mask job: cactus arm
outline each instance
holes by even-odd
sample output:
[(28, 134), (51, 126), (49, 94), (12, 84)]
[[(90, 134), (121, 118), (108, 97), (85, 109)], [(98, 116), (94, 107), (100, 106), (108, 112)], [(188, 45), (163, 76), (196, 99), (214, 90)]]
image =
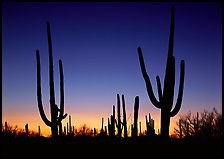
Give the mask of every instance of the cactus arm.
[(177, 101), (175, 107), (171, 113), (170, 112), (170, 117), (172, 117), (176, 115), (179, 111), (182, 103), (183, 91), (184, 87), (184, 83), (185, 69), (185, 64), (183, 59), (181, 62), (180, 78), (179, 90), (178, 95)]
[(37, 66), (37, 95), (38, 107), (40, 114), (41, 117), (44, 122), (47, 126), (51, 127), (51, 123), (47, 118), (44, 112), (42, 101), (41, 88), (41, 76), (40, 65), (40, 61), (39, 50), (36, 50), (36, 54)]
[(151, 82), (149, 77), (146, 71), (145, 67), (144, 60), (141, 49), (142, 48), (138, 47), (138, 52), (140, 64), (143, 77), (145, 81), (147, 89), (148, 94), (151, 101), (154, 106), (155, 104), (155, 107), (160, 108), (161, 108), (161, 104), (160, 103), (156, 98), (153, 92)]
[(63, 120), (65, 117), (66, 119), (67, 113), (64, 115), (63, 116), (64, 112), (64, 81), (63, 70), (62, 61), (60, 58), (59, 63), (60, 77), (60, 110), (59, 119)]
[(162, 99), (162, 91), (161, 84), (159, 76), (156, 76), (157, 85), (158, 91), (159, 100), (161, 103)]

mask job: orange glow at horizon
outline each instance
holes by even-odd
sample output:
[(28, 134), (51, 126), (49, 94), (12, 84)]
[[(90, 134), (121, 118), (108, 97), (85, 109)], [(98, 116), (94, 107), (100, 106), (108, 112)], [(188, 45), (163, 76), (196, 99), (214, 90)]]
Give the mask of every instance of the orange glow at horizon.
[[(3, 125), (6, 120), (10, 126), (15, 126), (17, 125), (19, 129), (25, 129), (25, 124), (29, 123), (29, 130), (31, 131), (38, 132), (38, 126), (42, 127), (41, 128), (41, 135), (47, 137), (51, 134), (51, 130), (50, 127), (46, 126), (44, 122), (42, 120), (39, 114), (39, 112), (32, 111), (27, 114), (24, 114), (17, 112), (15, 116), (15, 112), (12, 112), (8, 114), (4, 114), (3, 118), (2, 119)], [(86, 124), (86, 126), (92, 128), (90, 129), (96, 128), (99, 132), (101, 128), (102, 118), (103, 116), (104, 120), (104, 126), (107, 126), (107, 119), (111, 114), (110, 110), (107, 112), (101, 112), (101, 114), (105, 114), (104, 116), (96, 115), (89, 114), (82, 112), (83, 113), (78, 112), (74, 113), (71, 114), (72, 126), (76, 127), (74, 128), (79, 128), (85, 124)], [(146, 130), (145, 117), (146, 114), (148, 118), (148, 112), (146, 113), (141, 111), (139, 112), (138, 125), (138, 130), (140, 134), (139, 122), (141, 122), (141, 131), (142, 133)], [(155, 133), (158, 134), (158, 129), (160, 129), (160, 112), (155, 111), (150, 113), (155, 122), (154, 129), (155, 127)], [(130, 126), (134, 119), (133, 118), (133, 113), (128, 115), (128, 112), (127, 114), (127, 126), (129, 134), (130, 136)], [(176, 120), (180, 117), (176, 116), (173, 118), (171, 118), (170, 129), (170, 134), (172, 134), (176, 121)], [(63, 127), (67, 126), (67, 122), (69, 122), (69, 118), (68, 116), (62, 121)], [(48, 118), (49, 117), (51, 115), (47, 114)]]

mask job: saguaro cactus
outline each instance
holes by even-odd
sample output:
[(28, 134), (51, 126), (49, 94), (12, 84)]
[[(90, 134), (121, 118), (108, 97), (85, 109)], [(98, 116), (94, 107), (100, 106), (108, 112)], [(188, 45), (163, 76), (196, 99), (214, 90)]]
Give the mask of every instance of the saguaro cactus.
[(104, 131), (104, 118), (102, 116), (101, 129), (101, 133), (105, 132)]
[(134, 110), (134, 117), (133, 132), (133, 137), (137, 137), (138, 135), (138, 126), (137, 128), (138, 122), (138, 117), (139, 103), (139, 97), (137, 96), (135, 97)]
[(115, 107), (113, 104), (113, 114), (110, 116), (110, 120), (108, 117), (108, 126), (109, 136), (111, 137), (115, 137)]
[(118, 121), (116, 125), (117, 127), (118, 133), (118, 137), (121, 137), (122, 131), (122, 125), (120, 111), (120, 97), (118, 93), (117, 96), (117, 121)]
[(141, 48), (139, 46), (138, 49), (139, 58), (142, 74), (143, 76), (145, 81), (148, 94), (149, 97), (153, 105), (157, 108), (161, 109), (161, 135), (165, 137), (169, 137), (170, 118), (174, 116), (179, 112), (181, 105), (182, 101), (184, 84), (185, 66), (184, 60), (181, 60), (180, 79), (179, 90), (176, 104), (173, 110), (171, 111), (173, 104), (174, 93), (175, 79), (175, 58), (173, 55), (174, 32), (174, 9), (172, 6), (171, 13), (171, 24), (170, 31), (169, 44), (167, 62), (165, 75), (163, 93), (162, 91), (161, 84), (159, 76), (156, 76), (158, 91), (159, 100), (157, 100), (153, 92), (152, 87), (149, 76), (148, 75), (145, 68), (144, 60), (142, 54)]
[[(60, 60), (59, 59), (60, 78), (60, 110), (58, 107), (55, 102), (54, 87), (54, 81), (53, 61), (52, 48), (52, 44), (50, 30), (50, 24), (51, 23), (47, 22), (47, 33), (48, 37), (49, 55), (49, 76), (50, 96), (50, 107), (51, 117), (51, 121), (47, 119), (46, 115), (45, 115), (42, 102), (41, 85), (41, 78), (40, 65), (40, 61), (39, 50), (36, 50), (37, 68), (37, 98), (40, 115), (45, 124), (51, 128), (52, 137), (54, 138), (58, 136), (58, 127), (59, 125), (60, 135), (62, 135), (62, 126), (61, 122), (65, 117), (66, 119), (67, 113), (64, 115), (64, 91), (63, 74), (62, 61)], [(58, 111), (60, 112), (58, 117)]]
[(127, 127), (126, 114), (125, 103), (125, 99), (123, 93), (122, 95), (122, 100), (123, 114), (123, 122), (124, 134), (124, 138), (127, 138), (128, 134), (127, 136)]
[(146, 120), (146, 135), (151, 135), (155, 134), (154, 125), (154, 121), (151, 117), (150, 112), (149, 115), (149, 119), (148, 121), (147, 116), (145, 116)]

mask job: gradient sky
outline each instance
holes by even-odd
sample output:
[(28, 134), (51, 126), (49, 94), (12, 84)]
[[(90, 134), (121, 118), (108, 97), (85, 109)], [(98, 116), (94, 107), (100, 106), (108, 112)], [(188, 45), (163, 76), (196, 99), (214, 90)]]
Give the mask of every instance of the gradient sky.
[[(203, 113), (204, 109), (211, 111), (214, 106), (220, 113), (222, 109), (221, 69), (222, 61), (222, 17), (221, 3), (138, 3), (134, 2), (128, 3), (89, 3), (61, 3), (57, 2), (51, 3), (18, 3), (2, 3), (2, 74), (2, 120), (21, 127), (28, 123), (31, 129), (36, 131), (39, 124), (44, 134), (50, 134), (50, 128), (45, 125), (40, 117), (37, 105), (36, 92), (36, 57), (35, 50), (39, 48), (41, 61), (42, 89), (43, 102), (46, 114), (50, 117), (49, 111), (48, 50), (46, 20), (50, 20), (53, 51), (56, 103), (59, 103), (59, 71), (58, 60), (62, 58), (64, 73), (65, 97), (65, 111), (72, 116), (73, 125), (78, 127), (86, 122), (87, 126), (101, 128), (101, 117), (108, 118), (112, 112), (112, 105), (116, 103), (116, 94), (124, 94), (126, 99), (126, 108), (129, 125), (133, 119), (134, 96), (140, 96), (139, 120), (145, 125), (145, 116), (150, 112), (155, 121), (156, 132), (160, 125), (160, 110), (152, 105), (147, 94), (138, 59), (137, 47), (141, 46), (147, 71), (151, 79), (156, 97), (157, 93), (155, 76), (159, 75), (163, 85), (168, 47), (171, 5), (175, 5), (175, 26), (174, 55), (176, 59), (176, 68), (175, 103), (179, 84), (179, 76), (180, 60), (185, 59), (185, 78), (183, 104), (180, 111), (171, 121), (171, 132), (179, 115), (185, 114), (190, 111), (194, 114), (198, 111)], [(63, 123), (68, 122), (67, 117)]]

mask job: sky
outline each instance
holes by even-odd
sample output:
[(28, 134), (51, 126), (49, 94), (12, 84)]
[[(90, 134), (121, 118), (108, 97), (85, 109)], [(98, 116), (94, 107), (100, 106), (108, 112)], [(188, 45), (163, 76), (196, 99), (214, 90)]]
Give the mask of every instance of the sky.
[[(104, 124), (107, 125), (106, 119), (112, 114), (112, 106), (117, 104), (116, 94), (125, 95), (128, 126), (133, 122), (134, 100), (136, 96), (140, 97), (139, 119), (142, 123), (142, 129), (145, 129), (145, 115), (150, 113), (155, 122), (156, 133), (160, 126), (160, 109), (155, 108), (149, 99), (141, 72), (138, 56), (137, 47), (141, 46), (147, 71), (150, 77), (154, 92), (157, 98), (156, 76), (159, 75), (163, 86), (167, 56), (171, 13), (171, 6), (175, 6), (175, 21), (174, 50), (176, 74), (174, 105), (175, 105), (179, 84), (179, 77), (180, 61), (185, 59), (185, 77), (183, 101), (179, 113), (171, 119), (170, 131), (172, 132), (176, 121), (180, 115), (188, 114), (189, 110), (193, 114), (206, 110), (211, 111), (213, 107), (222, 113), (222, 91), (221, 87), (222, 71), (222, 38), (222, 11), (221, 3), (177, 3), (127, 2), (123, 3), (101, 2), (63, 2), (29, 2), (9, 3), (3, 2), (2, 7), (2, 122), (6, 121), (12, 125), (17, 125), (22, 128), (28, 123), (31, 130), (37, 131), (40, 124), (44, 136), (50, 134), (50, 128), (45, 125), (40, 116), (37, 105), (36, 84), (36, 55), (35, 50), (39, 48), (41, 65), (42, 98), (45, 112), (50, 119), (49, 95), (48, 52), (46, 21), (50, 21), (53, 50), (54, 73), (56, 104), (60, 103), (59, 90), (59, 69), (58, 60), (62, 58), (64, 73), (65, 99), (65, 112), (72, 116), (72, 124), (77, 128), (84, 124), (92, 128), (95, 127), (99, 129), (101, 125), (101, 118), (104, 117)], [(68, 120), (68, 117), (63, 122), (64, 126)]]

